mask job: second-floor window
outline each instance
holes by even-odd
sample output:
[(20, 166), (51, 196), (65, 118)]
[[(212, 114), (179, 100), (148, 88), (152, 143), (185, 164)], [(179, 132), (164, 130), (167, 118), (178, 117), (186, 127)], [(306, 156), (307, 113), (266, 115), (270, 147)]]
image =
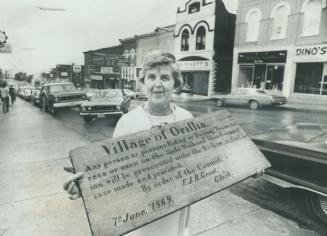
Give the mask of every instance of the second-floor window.
[(192, 3), (189, 7), (189, 14), (197, 12), (201, 11), (200, 10), (200, 2), (196, 2)]
[(250, 11), (247, 16), (245, 22), (246, 20), (247, 25), (246, 38), (246, 42), (254, 42), (258, 41), (259, 35), (260, 24), (261, 18), (261, 12), (257, 9), (253, 10), (250, 10)]
[(201, 50), (205, 49), (206, 32), (205, 28), (202, 26), (200, 26), (197, 31), (196, 36), (196, 50)]
[(189, 31), (186, 29), (184, 29), (182, 33), (181, 42), (181, 51), (188, 51), (189, 49)]
[(273, 22), (271, 39), (285, 39), (286, 37), (287, 27), (288, 21), (288, 17), (290, 13), (290, 12), (289, 8), (285, 5), (281, 5), (275, 9), (272, 13)]
[(321, 18), (322, 12), (322, 0), (310, 0), (302, 9), (303, 15), (302, 32), (302, 36), (308, 36), (319, 35)]

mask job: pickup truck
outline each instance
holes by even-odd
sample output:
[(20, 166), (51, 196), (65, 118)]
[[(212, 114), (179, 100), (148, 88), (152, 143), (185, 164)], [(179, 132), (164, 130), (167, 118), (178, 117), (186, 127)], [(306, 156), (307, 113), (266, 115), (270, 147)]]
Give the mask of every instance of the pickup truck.
[(297, 123), (284, 129), (277, 128), (261, 134), (255, 135), (252, 139), (270, 162), (272, 166), (265, 171), (264, 178), (269, 181), (284, 188), (298, 188), (304, 190), (304, 195), (306, 204), (310, 212), (321, 221), (327, 225), (327, 125), (307, 123)]
[(43, 85), (41, 89), (39, 97), (40, 105), (43, 110), (44, 111), (48, 110), (51, 114), (55, 114), (58, 109), (66, 107), (78, 107), (85, 101), (87, 101), (87, 97), (85, 92), (77, 90), (73, 84), (69, 82), (62, 82), (60, 83), (51, 83)]

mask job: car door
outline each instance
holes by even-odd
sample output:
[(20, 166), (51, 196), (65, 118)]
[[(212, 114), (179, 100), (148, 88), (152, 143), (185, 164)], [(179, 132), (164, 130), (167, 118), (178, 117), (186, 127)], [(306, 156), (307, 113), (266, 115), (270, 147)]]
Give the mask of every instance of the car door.
[(230, 95), (226, 96), (225, 100), (224, 98), (224, 103), (226, 104), (235, 105), (239, 105), (240, 103), (241, 98), (240, 100), (241, 93), (242, 94), (240, 90), (234, 90)]

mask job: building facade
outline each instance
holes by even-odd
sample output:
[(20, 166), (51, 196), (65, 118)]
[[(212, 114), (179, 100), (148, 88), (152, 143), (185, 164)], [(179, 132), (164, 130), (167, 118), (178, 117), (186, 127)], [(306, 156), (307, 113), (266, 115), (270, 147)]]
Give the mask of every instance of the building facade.
[[(168, 26), (162, 27), (157, 27), (154, 31), (147, 34), (139, 35), (135, 36), (137, 48), (136, 46), (136, 73), (138, 78), (145, 57), (152, 51), (163, 51), (168, 52), (174, 54), (175, 50), (174, 33), (175, 25)], [(144, 89), (144, 87), (137, 79), (136, 84), (136, 92), (142, 92)]]
[(327, 99), (327, 17), (326, 0), (243, 0), (239, 2), (236, 24), (236, 30), (234, 52), (232, 84), (232, 88), (245, 87), (255, 87), (264, 89), (274, 93), (282, 94), (288, 97), (304, 97), (322, 99)]
[(177, 10), (175, 33), (175, 53), (183, 75), (184, 85), (192, 89), (193, 93), (196, 94), (209, 96), (217, 92), (225, 92), (230, 89), (231, 79), (233, 48), (235, 21), (235, 16), (227, 11), (222, 1), (218, 0), (214, 1), (210, 0), (190, 0)]
[(120, 62), (124, 61), (123, 56), (123, 51), (121, 45), (115, 46), (93, 50), (88, 51), (84, 52), (84, 61), (85, 81), (86, 87), (91, 88), (103, 89), (108, 88), (121, 88), (123, 83), (120, 76), (121, 67)]

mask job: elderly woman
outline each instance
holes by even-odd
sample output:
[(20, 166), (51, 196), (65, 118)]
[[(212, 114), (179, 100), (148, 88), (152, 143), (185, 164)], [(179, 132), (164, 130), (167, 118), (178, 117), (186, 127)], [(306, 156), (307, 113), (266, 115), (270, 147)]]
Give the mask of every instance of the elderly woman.
[[(175, 63), (175, 59), (173, 55), (168, 53), (154, 52), (145, 58), (140, 80), (145, 86), (148, 101), (130, 112), (124, 115), (118, 122), (112, 137), (116, 137), (144, 130), (160, 125), (183, 120), (192, 117), (191, 113), (171, 103), (173, 89), (182, 86), (182, 79), (180, 71)], [(136, 230), (126, 235), (131, 236), (151, 235), (156, 236), (184, 236), (188, 235), (188, 223), (190, 211), (190, 207), (187, 207)], [(75, 184), (75, 180), (81, 177), (81, 174), (77, 174), (64, 184), (64, 188), (71, 196), (71, 200), (80, 197), (79, 189)]]

